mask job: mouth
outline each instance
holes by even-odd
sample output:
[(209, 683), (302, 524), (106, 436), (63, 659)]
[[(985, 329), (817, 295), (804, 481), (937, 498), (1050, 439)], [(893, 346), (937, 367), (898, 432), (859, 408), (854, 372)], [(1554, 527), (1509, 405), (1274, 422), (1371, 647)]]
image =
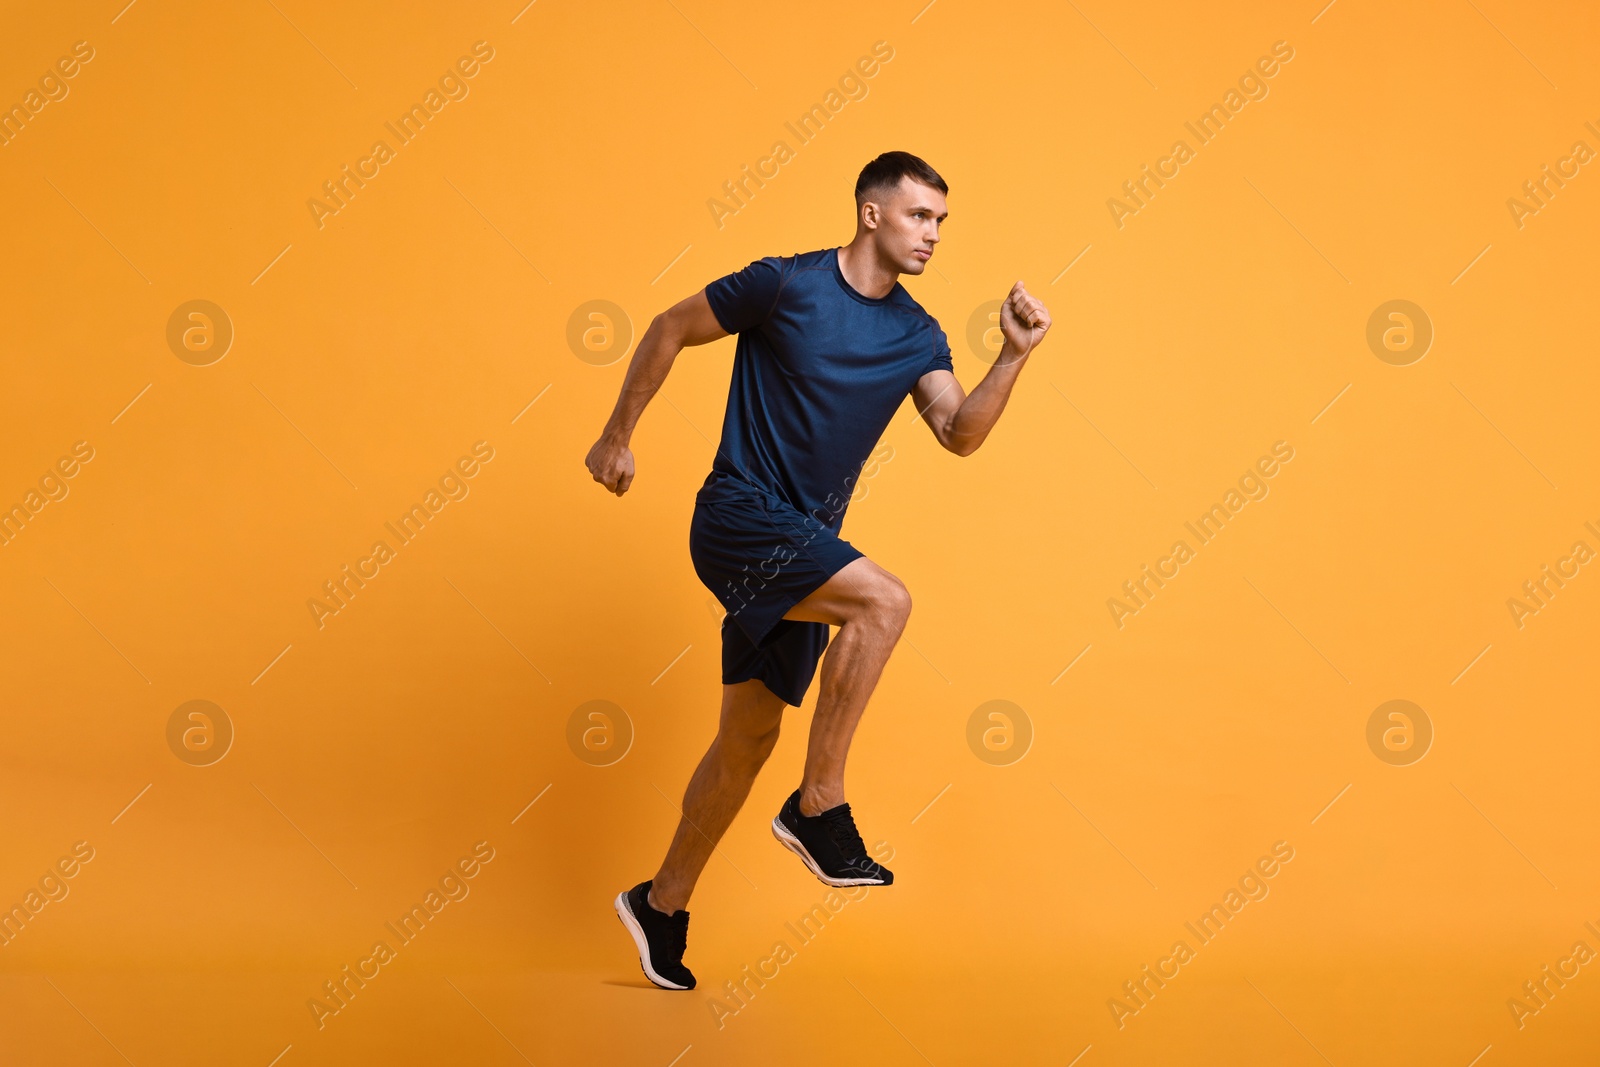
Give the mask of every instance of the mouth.
[(932, 249), (914, 249), (913, 254), (921, 261), (926, 262), (931, 259), (932, 253)]

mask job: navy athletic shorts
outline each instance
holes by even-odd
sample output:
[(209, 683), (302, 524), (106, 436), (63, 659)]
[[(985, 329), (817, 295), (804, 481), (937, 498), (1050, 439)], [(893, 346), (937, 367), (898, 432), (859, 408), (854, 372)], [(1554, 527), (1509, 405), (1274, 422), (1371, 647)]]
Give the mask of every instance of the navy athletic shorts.
[(722, 679), (725, 685), (757, 678), (789, 705), (800, 706), (830, 637), (828, 624), (782, 619), (783, 615), (846, 565), (865, 555), (822, 523), (807, 517), (766, 490), (732, 478), (720, 477), (698, 494), (690, 528), (689, 549), (696, 573), (727, 610), (722, 623)]

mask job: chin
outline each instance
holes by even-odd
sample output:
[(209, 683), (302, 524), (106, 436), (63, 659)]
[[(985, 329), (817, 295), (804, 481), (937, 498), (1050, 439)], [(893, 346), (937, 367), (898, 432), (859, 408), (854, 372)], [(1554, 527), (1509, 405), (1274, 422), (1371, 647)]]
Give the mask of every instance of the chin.
[(913, 275), (919, 275), (923, 273), (925, 269), (931, 261), (923, 261), (912, 255), (904, 267), (902, 273)]

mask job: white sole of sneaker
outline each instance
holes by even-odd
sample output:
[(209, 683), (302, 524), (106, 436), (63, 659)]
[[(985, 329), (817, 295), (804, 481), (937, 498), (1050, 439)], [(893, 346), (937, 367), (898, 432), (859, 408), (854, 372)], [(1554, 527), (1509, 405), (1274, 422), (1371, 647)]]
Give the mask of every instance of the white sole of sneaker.
[(614, 906), (619, 918), (636, 944), (642, 969), (651, 982), (660, 987), (672, 990), (687, 990), (691, 988), (671, 981), (656, 973), (650, 965), (648, 942), (627, 901), (627, 891), (622, 891), (615, 899)]
[(838, 879), (825, 874), (800, 841), (783, 824), (779, 818), (775, 817), (772, 822), (772, 832), (779, 843), (799, 857), (808, 869), (824, 884), (834, 887), (869, 886), (880, 886), (885, 884), (882, 880), (873, 878), (852, 878)]

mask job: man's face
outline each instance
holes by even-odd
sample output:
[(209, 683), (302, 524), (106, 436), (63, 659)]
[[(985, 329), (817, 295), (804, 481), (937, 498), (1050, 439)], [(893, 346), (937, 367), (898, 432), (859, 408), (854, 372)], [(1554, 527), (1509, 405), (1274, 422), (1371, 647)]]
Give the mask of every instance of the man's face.
[(945, 195), (937, 189), (905, 177), (894, 190), (868, 197), (868, 202), (878, 206), (877, 227), (874, 231), (874, 243), (881, 258), (890, 261), (902, 274), (921, 275), (940, 239), (939, 226), (948, 215)]

